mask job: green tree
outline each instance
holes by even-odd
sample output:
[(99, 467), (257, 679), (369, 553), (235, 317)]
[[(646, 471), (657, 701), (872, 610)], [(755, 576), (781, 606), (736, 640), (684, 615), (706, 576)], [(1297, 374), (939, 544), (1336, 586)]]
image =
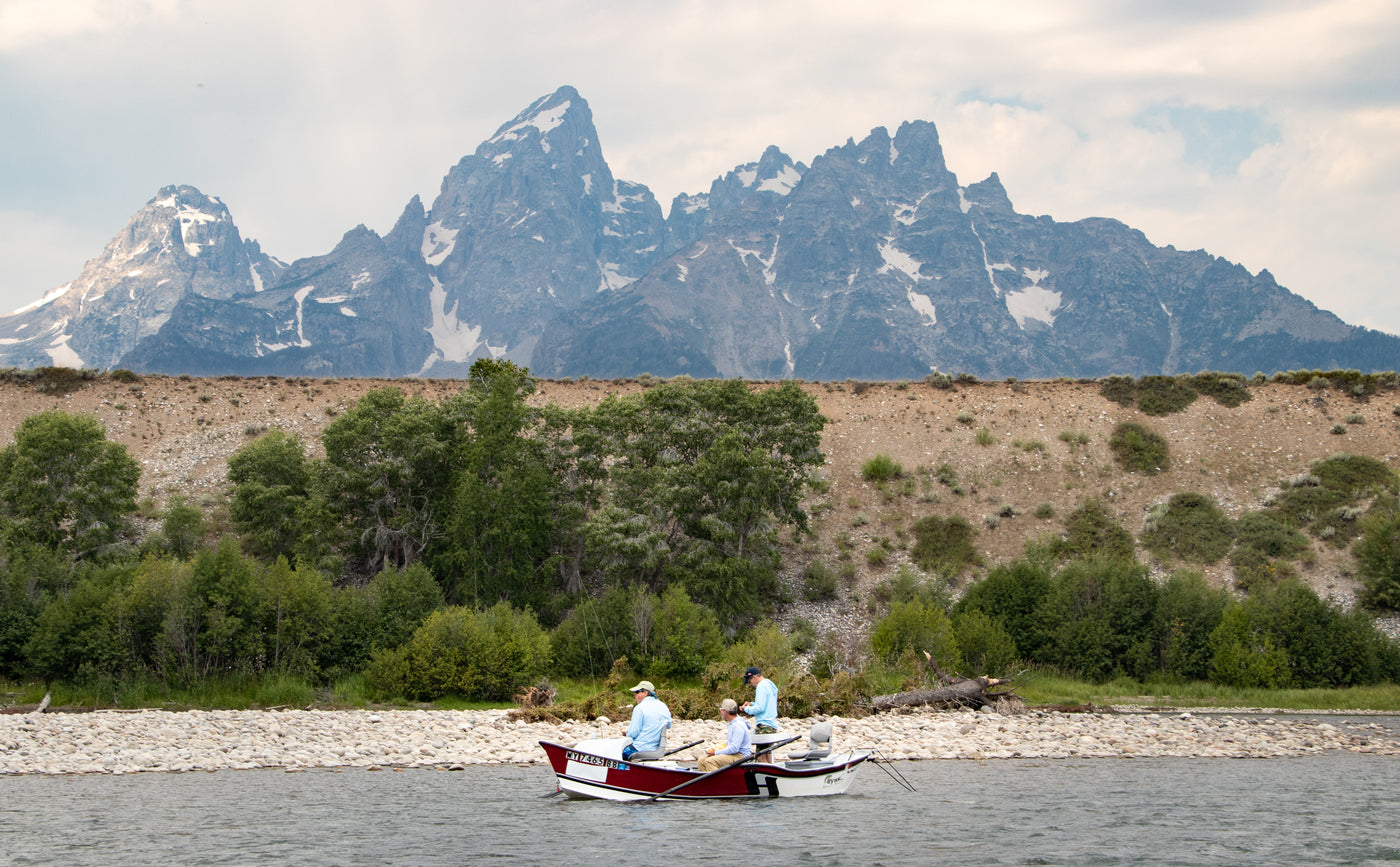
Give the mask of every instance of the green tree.
[(390, 567), (405, 567), (420, 559), (443, 532), (453, 478), (452, 467), (456, 437), (455, 421), (440, 407), (421, 398), (408, 399), (396, 388), (373, 389), (327, 427), (321, 437), (327, 457), (318, 466), (330, 508), (342, 521), (359, 558), (371, 574)]
[(1211, 635), (1219, 624), (1229, 600), (1228, 592), (1210, 586), (1201, 573), (1179, 570), (1171, 574), (1160, 589), (1155, 616), (1157, 663), (1161, 671), (1187, 679), (1206, 680), (1210, 678), (1212, 656)]
[(471, 392), (451, 407), (466, 432), (461, 438), (444, 570), (453, 576), (449, 583), (454, 598), (487, 604), (505, 600), (543, 610), (558, 582), (550, 580), (556, 573), (549, 571), (556, 485), (541, 441), (531, 436), (540, 419), (540, 413), (525, 402), (536, 386), (528, 371), (508, 362), (476, 362), (472, 369)]
[(173, 495), (165, 511), (161, 529), (157, 543), (162, 550), (180, 559), (187, 559), (194, 555), (202, 540), (205, 530), (204, 514), (197, 508), (186, 503), (183, 497)]
[(233, 489), (229, 507), (230, 517), (237, 528), (248, 536), (256, 554), (271, 559), (281, 556), (294, 557), (304, 532), (311, 492), (311, 474), (302, 442), (293, 434), (274, 429), (236, 451), (228, 458), (228, 477)]
[(329, 579), (316, 570), (309, 568), (293, 568), (284, 557), (279, 557), (274, 564), (262, 572), (261, 595), (266, 613), (266, 639), (269, 670), (284, 672), (314, 673), (316, 667), (315, 654), (319, 644), (328, 638), (332, 607), (332, 588)]
[(724, 645), (719, 623), (712, 611), (691, 599), (683, 586), (673, 583), (662, 594), (655, 613), (655, 648), (652, 657), (652, 667), (659, 675), (672, 678), (695, 677), (703, 672), (708, 662), (716, 656)]
[(122, 446), (106, 441), (103, 425), (91, 417), (55, 410), (32, 415), (20, 423), (13, 443), (0, 451), (0, 527), (11, 550), (34, 545), (65, 553), (72, 561), (97, 559), (119, 552), (127, 518), (135, 509), (140, 467)]

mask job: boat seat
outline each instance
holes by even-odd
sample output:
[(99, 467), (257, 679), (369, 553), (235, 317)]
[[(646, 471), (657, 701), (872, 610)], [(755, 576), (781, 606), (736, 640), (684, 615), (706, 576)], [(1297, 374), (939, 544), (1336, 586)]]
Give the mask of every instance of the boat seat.
[(632, 754), (628, 761), (636, 762), (658, 760), (665, 757), (667, 752), (667, 743), (666, 730), (663, 729), (658, 746), (655, 750), (639, 751)]
[(788, 760), (812, 761), (828, 757), (831, 753), (832, 726), (830, 721), (823, 721), (812, 726), (809, 732), (809, 744), (807, 750), (793, 750), (788, 753)]

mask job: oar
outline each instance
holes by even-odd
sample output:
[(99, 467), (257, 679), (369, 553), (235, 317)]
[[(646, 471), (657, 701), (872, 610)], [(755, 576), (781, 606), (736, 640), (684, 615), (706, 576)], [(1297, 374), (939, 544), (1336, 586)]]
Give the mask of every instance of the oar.
[(753, 755), (739, 762), (729, 764), (688, 780), (647, 799), (653, 801), (673, 793), (688, 786), (713, 776), (723, 771), (739, 766), (753, 762), (761, 756), (799, 739), (800, 734), (772, 744), (760, 751), (756, 751)]

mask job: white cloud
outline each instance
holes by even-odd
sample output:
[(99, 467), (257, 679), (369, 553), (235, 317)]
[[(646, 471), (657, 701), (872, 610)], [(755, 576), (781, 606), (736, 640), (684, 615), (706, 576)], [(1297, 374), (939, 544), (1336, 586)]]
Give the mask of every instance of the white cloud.
[(757, 158), (772, 143), (802, 162), (873, 128), (921, 118), (937, 124), (950, 167), (964, 184), (998, 171), (1018, 211), (1067, 220), (1109, 215), (1140, 229), (1155, 243), (1207, 250), (1256, 271), (1268, 267), (1282, 284), (1351, 321), (1400, 332), (1400, 303), (1390, 299), (1400, 256), (1388, 232), (1400, 218), (1400, 6), (1380, 0), (1206, 3), (996, 0), (981, 4), (869, 0), (865, 3), (718, 0), (704, 4), (542, 2), (500, 5), (413, 0), (396, 4), (193, 0), (0, 0), (1, 164), (25, 167), (0, 181), (0, 308), (13, 309), (68, 281), (160, 186), (187, 182), (225, 200), (241, 230), (284, 259), (325, 253), (357, 222), (387, 232), (412, 194), (431, 202), (445, 171), (533, 100), (565, 83), (576, 86), (594, 112), (604, 152), (618, 177), (648, 184), (665, 207), (678, 192), (704, 192), (716, 175)]

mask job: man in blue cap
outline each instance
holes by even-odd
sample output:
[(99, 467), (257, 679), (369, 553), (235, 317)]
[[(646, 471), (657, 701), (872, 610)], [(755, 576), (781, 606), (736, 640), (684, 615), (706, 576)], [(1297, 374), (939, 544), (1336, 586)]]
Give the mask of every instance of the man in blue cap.
[[(758, 667), (751, 666), (744, 672), (743, 680), (746, 685), (753, 686), (755, 690), (755, 697), (753, 701), (744, 703), (741, 709), (744, 713), (754, 718), (756, 735), (773, 734), (777, 732), (777, 703), (778, 691), (776, 685), (770, 680), (764, 677)], [(758, 761), (765, 763), (772, 763), (771, 753), (765, 753)]]

